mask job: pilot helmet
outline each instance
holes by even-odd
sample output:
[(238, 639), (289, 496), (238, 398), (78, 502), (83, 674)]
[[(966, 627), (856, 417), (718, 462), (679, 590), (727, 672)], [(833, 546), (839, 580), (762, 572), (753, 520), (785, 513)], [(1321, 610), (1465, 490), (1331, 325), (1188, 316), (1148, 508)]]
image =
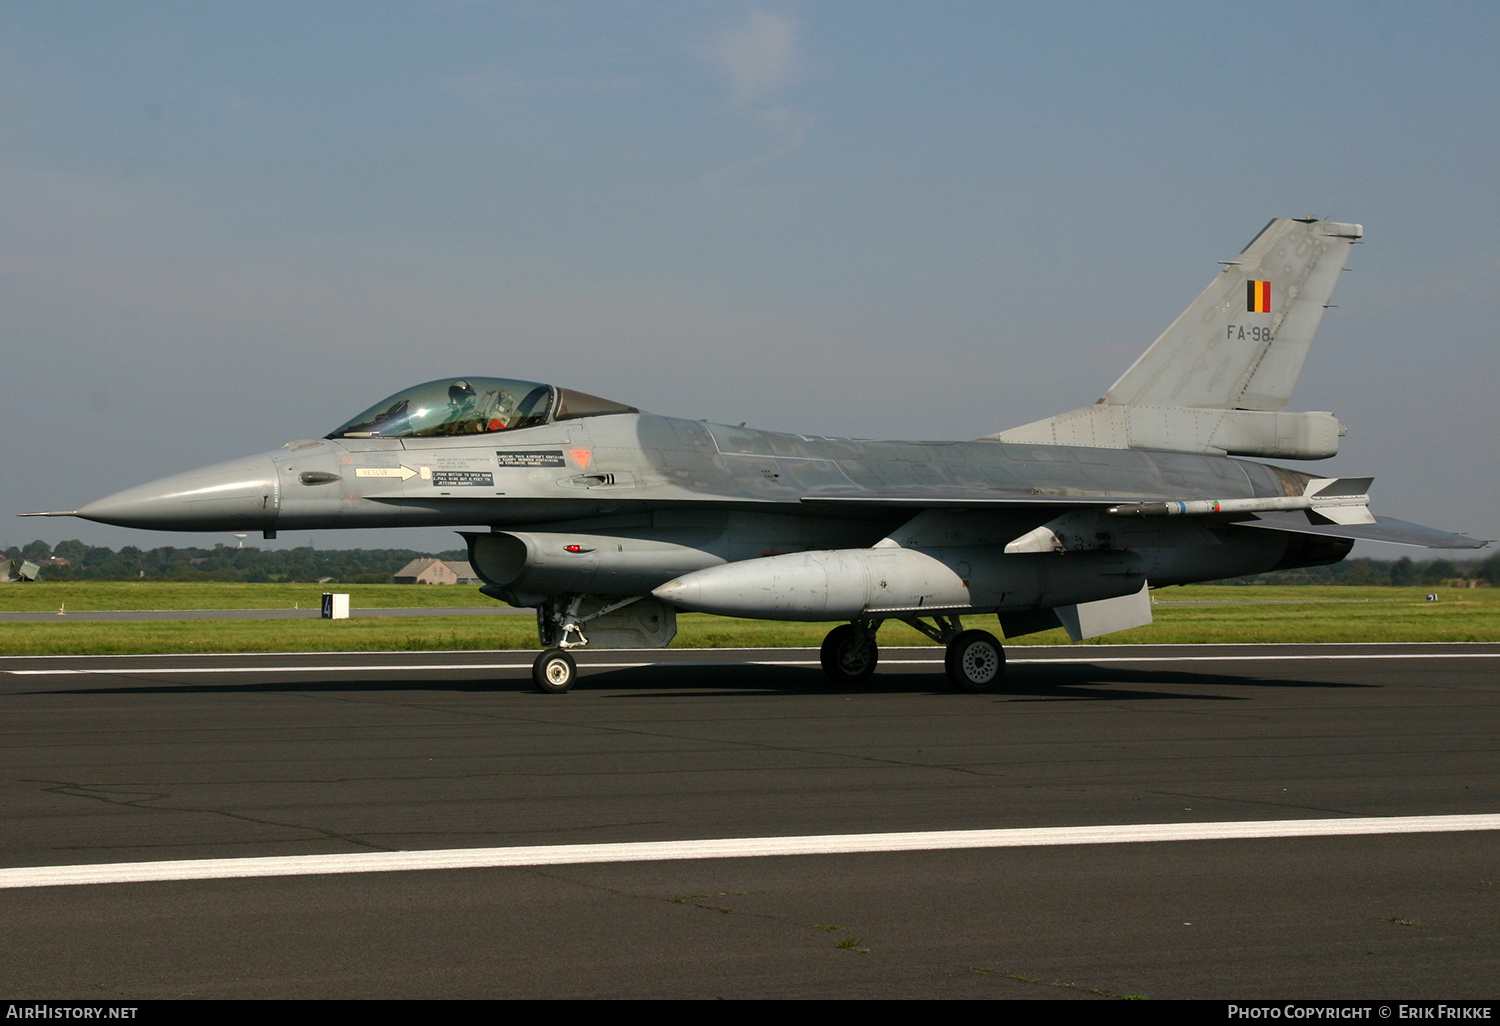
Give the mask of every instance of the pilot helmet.
[(466, 380), (461, 379), (456, 381), (449, 387), (448, 396), (450, 404), (457, 405), (473, 402), (476, 394), (471, 384)]

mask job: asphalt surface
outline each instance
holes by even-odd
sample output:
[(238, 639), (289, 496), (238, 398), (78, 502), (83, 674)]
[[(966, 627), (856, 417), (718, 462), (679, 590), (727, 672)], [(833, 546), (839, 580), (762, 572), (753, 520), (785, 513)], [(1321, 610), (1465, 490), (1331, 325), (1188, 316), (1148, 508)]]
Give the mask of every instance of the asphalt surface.
[[(549, 697), (530, 690), (529, 652), (0, 658), (0, 868), (338, 853), (886, 832), (1500, 813), (1500, 645), (1350, 646), (1012, 648), (1006, 692), (973, 696), (948, 690), (934, 649), (884, 650), (880, 673), (858, 689), (829, 686), (810, 651), (586, 653), (576, 691)], [(1186, 841), (599, 863), (0, 889), (0, 996), (120, 999), (175, 997), (921, 997), (1103, 999), (1113, 997), (1491, 999), (1500, 994), (1500, 832), (1472, 832)]]

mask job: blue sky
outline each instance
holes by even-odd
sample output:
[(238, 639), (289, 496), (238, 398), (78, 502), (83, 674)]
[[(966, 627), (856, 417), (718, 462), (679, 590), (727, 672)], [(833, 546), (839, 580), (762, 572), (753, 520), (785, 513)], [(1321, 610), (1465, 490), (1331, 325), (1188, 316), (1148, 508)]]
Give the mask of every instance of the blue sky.
[[(823, 434), (910, 438), (970, 438), (1092, 402), (1270, 217), (1317, 215), (1366, 225), (1292, 404), (1336, 413), (1351, 430), (1329, 473), (1373, 475), (1376, 512), (1500, 538), (1496, 397), (1500, 379), (1500, 6), (1490, 4), (692, 3), (102, 3), (0, 2), (0, 297), (4, 305), (2, 545), (77, 537), (94, 544), (199, 544), (228, 539), (129, 532), (70, 520), (14, 520), (19, 510), (68, 508), (148, 479), (325, 432), (388, 393), (442, 375), (501, 375), (566, 384), (664, 414)], [(449, 546), (452, 534), (437, 532), (284, 534), (281, 544)]]

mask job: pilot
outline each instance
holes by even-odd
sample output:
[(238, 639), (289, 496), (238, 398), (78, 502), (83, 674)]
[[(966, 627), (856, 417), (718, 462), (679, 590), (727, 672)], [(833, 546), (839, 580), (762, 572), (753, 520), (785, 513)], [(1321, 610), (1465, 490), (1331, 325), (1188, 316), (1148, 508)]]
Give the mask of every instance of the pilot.
[(459, 379), (449, 386), (448, 393), (449, 410), (440, 430), (440, 434), (449, 435), (472, 433), (483, 430), (475, 416), (476, 394), (474, 388), (467, 380)]

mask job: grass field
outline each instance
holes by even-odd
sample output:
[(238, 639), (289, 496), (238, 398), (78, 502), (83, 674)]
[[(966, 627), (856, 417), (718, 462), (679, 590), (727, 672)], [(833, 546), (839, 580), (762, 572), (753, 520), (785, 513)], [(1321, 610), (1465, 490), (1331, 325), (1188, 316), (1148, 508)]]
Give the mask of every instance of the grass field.
[[(1438, 589), (1438, 602), (1426, 601), (1427, 588), (1189, 586), (1156, 591), (1155, 624), (1089, 641), (1083, 644), (1343, 642), (1500, 642), (1500, 589)], [(353, 651), (535, 649), (535, 622), (529, 617), (458, 616), (362, 618), (346, 620), (231, 620), (80, 622), (63, 618), (41, 623), (0, 623), (0, 655), (114, 654), (168, 652)], [(0, 610), (215, 609), (318, 608), (324, 586), (319, 585), (39, 582), (0, 587)], [(832, 624), (780, 623), (683, 614), (673, 647), (814, 647)], [(332, 587), (350, 593), (353, 608), (476, 606), (489, 602), (470, 588), (357, 585)], [(928, 638), (894, 620), (883, 627), (879, 638), (884, 645), (927, 645)], [(1067, 644), (1066, 633), (1056, 630), (1017, 639), (1022, 644)], [(964, 625), (998, 631), (995, 616), (966, 617)]]
[(0, 587), (0, 611), (56, 611), (61, 605), (71, 611), (221, 609), (318, 609), (325, 590), (351, 594), (351, 607), (362, 608), (483, 606), (492, 603), (473, 588), (432, 586), (254, 583), (215, 583), (79, 581), (60, 582), (43, 580)]

